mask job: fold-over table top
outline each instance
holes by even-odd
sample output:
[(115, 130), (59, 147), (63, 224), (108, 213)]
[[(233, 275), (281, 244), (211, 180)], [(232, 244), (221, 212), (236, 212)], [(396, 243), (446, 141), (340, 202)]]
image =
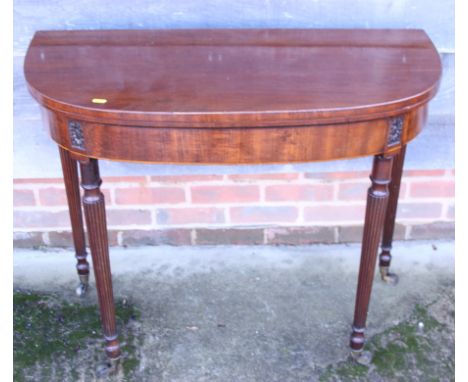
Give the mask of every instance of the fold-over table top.
[(427, 102), (436, 92), (441, 72), (439, 55), (423, 30), (242, 29), (216, 30), (128, 30), (38, 31), (32, 40), (25, 60), (25, 75), (32, 94), (45, 107), (87, 120), (157, 127), (192, 127), (293, 126), (349, 122), (395, 115)]

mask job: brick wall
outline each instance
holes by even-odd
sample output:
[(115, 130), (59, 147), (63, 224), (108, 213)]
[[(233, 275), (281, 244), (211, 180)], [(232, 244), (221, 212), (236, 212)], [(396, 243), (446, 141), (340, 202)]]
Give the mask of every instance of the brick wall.
[[(223, 244), (296, 244), (352, 242), (361, 240), (367, 186), (369, 186), (368, 172), (314, 173), (300, 172), (245, 175), (210, 175), (109, 177), (103, 179), (103, 190), (106, 201), (110, 243), (115, 246), (168, 244), (173, 245), (196, 244), (200, 245)], [(403, 177), (397, 221), (396, 239), (427, 239), (454, 238), (454, 170), (436, 170), (406, 171)], [(71, 246), (70, 226), (64, 187), (61, 179), (15, 179), (14, 184), (14, 241), (16, 246)]]

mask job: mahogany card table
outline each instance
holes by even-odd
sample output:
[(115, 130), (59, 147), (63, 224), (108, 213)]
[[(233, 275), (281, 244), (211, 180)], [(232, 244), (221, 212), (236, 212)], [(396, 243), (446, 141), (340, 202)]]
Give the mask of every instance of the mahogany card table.
[[(77, 269), (81, 282), (78, 292), (83, 293), (87, 290), (89, 273), (82, 214), (82, 204), (86, 222), (107, 355), (113, 361), (121, 355), (116, 325), (110, 266), (104, 197), (101, 191), (98, 159), (135, 162), (191, 164), (252, 164), (310, 162), (374, 156), (368, 192), (353, 324), (350, 341), (351, 353), (358, 362), (368, 362), (367, 353), (363, 352), (366, 321), (376, 263), (379, 256), (381, 279), (394, 284), (398, 278), (389, 271), (392, 239), (406, 145), (422, 130), (426, 120), (429, 100), (436, 94), (441, 74), (440, 58), (428, 36), (421, 30), (216, 29), (212, 30), (123, 30), (39, 31), (33, 36), (25, 60), (25, 74), (30, 92), (39, 103), (52, 138), (59, 146), (77, 261)], [(82, 200), (80, 196), (78, 167), (81, 175)]]

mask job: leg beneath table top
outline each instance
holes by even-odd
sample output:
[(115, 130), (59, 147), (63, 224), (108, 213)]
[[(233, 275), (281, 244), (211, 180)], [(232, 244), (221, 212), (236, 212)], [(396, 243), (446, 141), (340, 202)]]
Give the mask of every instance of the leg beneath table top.
[(356, 299), (354, 320), (350, 343), (353, 357), (360, 363), (365, 363), (371, 360), (362, 353), (364, 345), (364, 333), (376, 263), (379, 243), (382, 232), (389, 194), (388, 189), (388, 185), (390, 181), (393, 157), (381, 155), (376, 155), (374, 159), (371, 177), (372, 184), (368, 191), (366, 212), (361, 255)]
[(391, 255), (391, 251), (394, 232), (398, 201), (403, 168), (406, 149), (406, 145), (401, 148), (401, 150), (394, 158), (392, 170), (391, 181), (389, 188), (389, 197), (384, 226), (383, 233), (380, 257), (379, 258), (379, 266), (382, 280), (390, 284), (396, 284), (399, 276), (389, 271), (392, 256)]
[(99, 302), (101, 319), (106, 343), (106, 352), (109, 358), (114, 359), (119, 358), (121, 353), (116, 327), (115, 309), (113, 295), (109, 254), (104, 196), (100, 190), (101, 179), (99, 174), (98, 163), (96, 159), (88, 159), (80, 162), (82, 182), (82, 187), (84, 190), (83, 202), (89, 239), (90, 248), (93, 261), (93, 265)]
[(73, 159), (68, 151), (60, 147), (59, 148), (64, 181), (67, 198), (71, 224), (73, 241), (75, 249), (75, 254), (77, 261), (76, 266), (80, 280), (80, 284), (76, 290), (78, 295), (84, 295), (88, 288), (89, 280), (89, 264), (86, 259), (87, 257), (85, 240), (85, 236), (81, 206), (78, 174), (77, 167), (77, 162)]

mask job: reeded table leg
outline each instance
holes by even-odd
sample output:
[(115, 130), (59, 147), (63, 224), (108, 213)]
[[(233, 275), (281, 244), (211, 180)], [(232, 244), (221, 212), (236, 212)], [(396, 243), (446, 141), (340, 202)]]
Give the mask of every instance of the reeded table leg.
[(78, 295), (84, 295), (88, 289), (89, 281), (89, 264), (86, 259), (87, 257), (85, 241), (85, 235), (83, 225), (83, 221), (80, 198), (78, 174), (76, 161), (71, 157), (69, 152), (63, 148), (59, 147), (60, 156), (68, 204), (71, 223), (73, 240), (75, 249), (75, 254), (77, 261), (76, 266), (80, 280), (80, 283), (76, 290)]
[(394, 232), (396, 215), (400, 188), (402, 173), (404, 162), (406, 147), (406, 145), (401, 148), (401, 152), (394, 157), (392, 170), (391, 181), (389, 188), (389, 198), (385, 220), (383, 234), (381, 249), (382, 251), (380, 255), (379, 262), (380, 272), (382, 280), (390, 284), (396, 284), (398, 281), (398, 277), (396, 274), (389, 272), (389, 270), (391, 259), (391, 251)]
[(353, 357), (360, 363), (366, 363), (370, 362), (370, 357), (362, 352), (364, 345), (364, 333), (374, 274), (377, 257), (377, 253), (385, 216), (389, 194), (388, 189), (391, 174), (393, 157), (379, 155), (374, 157), (373, 167), (371, 177), (372, 184), (368, 191), (363, 238), (355, 308), (353, 327), (350, 343)]
[(84, 190), (83, 202), (89, 239), (90, 248), (93, 261), (93, 265), (100, 308), (100, 312), (103, 329), (106, 342), (106, 352), (109, 358), (114, 359), (119, 358), (121, 352), (116, 329), (115, 310), (113, 296), (107, 232), (104, 196), (100, 190), (101, 180), (99, 174), (98, 163), (96, 159), (89, 159), (80, 163), (82, 182), (82, 187)]

